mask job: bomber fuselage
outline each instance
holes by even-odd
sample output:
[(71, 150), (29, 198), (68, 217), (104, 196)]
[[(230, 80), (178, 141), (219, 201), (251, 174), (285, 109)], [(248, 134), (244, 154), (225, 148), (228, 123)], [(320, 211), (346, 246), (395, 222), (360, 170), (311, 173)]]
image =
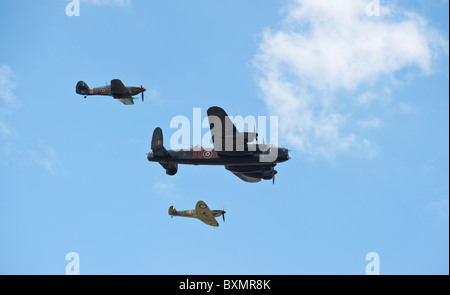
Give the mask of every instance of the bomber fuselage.
[(162, 162), (160, 161), (174, 162), (180, 164), (203, 165), (260, 165), (266, 163), (269, 165), (284, 162), (289, 159), (288, 149), (282, 148), (269, 147), (271, 148), (263, 153), (256, 144), (254, 151), (248, 150), (247, 151), (230, 153), (219, 152), (214, 149), (192, 148), (185, 150), (181, 150), (177, 151), (173, 150), (168, 150), (170, 156), (164, 157), (156, 157), (152, 152), (148, 153), (148, 160), (152, 162)]

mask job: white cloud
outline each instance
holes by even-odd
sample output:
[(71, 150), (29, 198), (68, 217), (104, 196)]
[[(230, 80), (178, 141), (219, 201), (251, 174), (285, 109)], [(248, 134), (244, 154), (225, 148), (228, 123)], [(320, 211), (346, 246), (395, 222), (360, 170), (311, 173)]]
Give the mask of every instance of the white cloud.
[[(398, 71), (406, 69), (417, 69), (424, 75), (430, 74), (435, 47), (442, 44), (442, 38), (418, 15), (382, 1), (381, 16), (366, 16), (365, 7), (371, 1), (361, 0), (292, 0), (286, 10), (287, 12), (280, 29), (267, 29), (263, 31), (258, 53), (253, 62), (258, 71), (258, 82), (262, 92), (262, 98), (269, 109), (280, 117), (280, 130), (282, 135), (297, 148), (306, 153), (324, 155), (330, 158), (337, 153), (354, 149), (364, 149), (371, 143), (367, 139), (359, 137), (352, 128), (353, 122), (349, 121), (351, 111), (342, 107), (350, 104), (349, 98), (354, 97), (356, 108), (368, 105), (390, 93), (390, 87), (383, 86), (380, 90), (380, 84), (389, 85)], [(380, 126), (382, 121), (371, 121), (372, 125)]]
[(166, 195), (170, 195), (174, 194), (175, 188), (175, 184), (171, 182), (166, 180), (166, 181), (157, 180), (153, 185), (155, 190), (160, 194)]
[(400, 113), (405, 114), (415, 114), (416, 112), (413, 107), (409, 104), (404, 102), (400, 102), (398, 105), (398, 109)]
[(0, 114), (0, 134), (4, 137), (12, 136), (13, 132), (9, 126), (6, 123), (4, 119)]
[(376, 94), (369, 91), (362, 93), (361, 94), (357, 96), (356, 101), (357, 99), (358, 104), (363, 105), (367, 105), (371, 102), (378, 99), (379, 98)]
[(33, 159), (34, 159), (36, 163), (42, 166), (54, 176), (58, 169), (61, 165), (58, 152), (52, 147), (49, 145), (41, 142), (38, 147), (34, 150), (30, 150), (30, 154)]
[(6, 116), (21, 105), (20, 104), (14, 93), (16, 86), (14, 79), (15, 75), (11, 68), (7, 65), (2, 65), (0, 68), (0, 135), (6, 140), (0, 141), (0, 153), (10, 159), (23, 158), (24, 153), (28, 155), (27, 159), (31, 159), (35, 163), (43, 167), (54, 175), (61, 166), (58, 152), (51, 146), (41, 142), (32, 150), (25, 151), (14, 144), (14, 137), (10, 137), (18, 133), (6, 123)]
[(14, 94), (14, 90), (16, 86), (13, 81), (14, 73), (8, 65), (2, 65), (0, 68), (0, 134), (4, 137), (10, 136), (15, 132), (8, 125), (6, 122), (6, 115), (11, 112), (11, 110), (18, 106), (17, 100)]
[(441, 217), (446, 218), (448, 219), (449, 215), (449, 200), (448, 198), (446, 199), (442, 199), (431, 203), (431, 207), (435, 210), (436, 214)]
[(378, 118), (374, 117), (370, 117), (365, 119), (357, 121), (357, 125), (363, 128), (378, 128), (381, 126), (381, 122)]
[(5, 105), (10, 106), (15, 104), (15, 97), (13, 93), (14, 89), (15, 89), (15, 85), (12, 80), (12, 79), (14, 75), (11, 69), (8, 65), (4, 65), (0, 66), (0, 101)]

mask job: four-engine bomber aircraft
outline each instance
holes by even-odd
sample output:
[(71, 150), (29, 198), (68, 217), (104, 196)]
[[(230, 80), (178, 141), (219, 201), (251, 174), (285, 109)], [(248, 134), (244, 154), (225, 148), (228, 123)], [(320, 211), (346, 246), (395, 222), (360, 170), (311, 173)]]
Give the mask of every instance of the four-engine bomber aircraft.
[(178, 211), (172, 206), (170, 207), (168, 212), (171, 217), (176, 216), (188, 217), (192, 218), (196, 218), (207, 224), (216, 227), (220, 226), (215, 218), (221, 216), (223, 217), (223, 221), (225, 222), (225, 215), (226, 211), (222, 210), (210, 210), (206, 204), (202, 201), (198, 201), (196, 205), (195, 210), (190, 210)]
[(89, 88), (87, 84), (83, 81), (79, 81), (76, 86), (76, 93), (82, 95), (86, 98), (88, 94), (89, 95), (101, 95), (112, 96), (121, 102), (126, 105), (134, 105), (133, 96), (134, 96), (140, 93), (142, 94), (142, 101), (144, 101), (144, 92), (147, 90), (143, 87), (126, 86), (118, 79), (111, 80), (111, 85), (107, 85), (102, 87), (93, 88)]
[(226, 169), (230, 171), (244, 181), (252, 183), (258, 182), (262, 179), (268, 180), (272, 179), (274, 184), (276, 171), (274, 168), (277, 163), (286, 162), (289, 158), (289, 154), (287, 149), (265, 144), (248, 144), (257, 138), (258, 134), (255, 132), (239, 132), (223, 109), (216, 107), (210, 107), (207, 112), (214, 146), (214, 149), (203, 149), (199, 150), (195, 148), (180, 151), (168, 150), (163, 146), (163, 136), (161, 128), (157, 127), (154, 131), (151, 144), (152, 152), (148, 153), (147, 160), (153, 162), (159, 162), (166, 171), (167, 175), (176, 175), (178, 168), (178, 164), (207, 165), (224, 165)]

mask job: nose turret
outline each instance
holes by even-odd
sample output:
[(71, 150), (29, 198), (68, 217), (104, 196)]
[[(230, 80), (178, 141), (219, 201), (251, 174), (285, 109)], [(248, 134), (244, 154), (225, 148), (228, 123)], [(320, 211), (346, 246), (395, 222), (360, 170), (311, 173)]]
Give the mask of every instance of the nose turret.
[(286, 161), (290, 159), (289, 153), (288, 149), (284, 148), (279, 148), (278, 151), (278, 157), (280, 161)]

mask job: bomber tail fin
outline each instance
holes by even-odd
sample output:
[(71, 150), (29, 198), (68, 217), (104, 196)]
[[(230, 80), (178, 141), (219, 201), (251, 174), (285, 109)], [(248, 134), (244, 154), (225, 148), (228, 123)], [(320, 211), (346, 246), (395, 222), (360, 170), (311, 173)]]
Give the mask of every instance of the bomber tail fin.
[(169, 158), (171, 157), (169, 153), (163, 145), (163, 136), (162, 131), (160, 127), (156, 127), (153, 133), (151, 144), (151, 148), (153, 153), (155, 157), (165, 158)]
[[(152, 138), (151, 144), (152, 154), (153, 158), (157, 160), (166, 171), (166, 174), (171, 175), (175, 175), (178, 169), (178, 165), (176, 162), (172, 162), (172, 157), (165, 147), (163, 145), (163, 136), (161, 128), (157, 127), (154, 131)], [(148, 155), (150, 161), (150, 154), (149, 156)]]
[(163, 136), (162, 131), (160, 127), (156, 127), (153, 133), (151, 145), (151, 148), (154, 153), (159, 151), (162, 149), (164, 149), (163, 142)]

